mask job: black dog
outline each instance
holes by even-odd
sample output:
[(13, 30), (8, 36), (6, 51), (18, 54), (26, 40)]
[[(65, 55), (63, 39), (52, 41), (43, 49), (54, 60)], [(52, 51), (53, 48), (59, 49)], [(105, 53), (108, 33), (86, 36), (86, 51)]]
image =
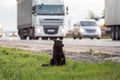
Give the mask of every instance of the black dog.
[(56, 40), (54, 41), (53, 50), (53, 57), (50, 62), (50, 65), (57, 65), (57, 66), (61, 65), (65, 65), (66, 64), (65, 55), (63, 51), (63, 46), (64, 46), (61, 40)]
[(50, 66), (57, 65), (55, 66), (65, 65), (66, 64), (65, 55), (63, 51), (63, 46), (64, 46), (62, 42), (63, 41), (58, 40), (54, 40), (53, 51), (53, 55), (51, 56), (53, 56), (51, 60), (50, 59), (50, 64), (44, 64), (42, 65), (43, 67), (46, 66), (52, 65)]

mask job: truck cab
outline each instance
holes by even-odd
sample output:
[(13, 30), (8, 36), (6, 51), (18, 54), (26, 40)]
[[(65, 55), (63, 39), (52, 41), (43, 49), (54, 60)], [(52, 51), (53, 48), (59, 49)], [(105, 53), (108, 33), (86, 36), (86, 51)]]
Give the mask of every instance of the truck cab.
[(33, 7), (32, 11), (33, 9), (32, 20), (32, 25), (35, 26), (35, 36), (40, 37), (43, 39), (54, 38), (59, 38), (61, 39), (66, 35), (65, 30), (65, 6), (63, 1), (61, 0), (38, 0), (33, 3)]

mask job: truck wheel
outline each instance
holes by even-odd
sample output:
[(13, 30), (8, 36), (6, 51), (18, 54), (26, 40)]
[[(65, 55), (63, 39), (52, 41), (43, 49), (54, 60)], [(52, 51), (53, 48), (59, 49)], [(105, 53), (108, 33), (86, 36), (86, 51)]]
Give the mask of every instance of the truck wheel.
[(82, 37), (79, 37), (79, 39), (82, 39)]
[(76, 39), (76, 37), (73, 37), (73, 39)]
[(118, 32), (118, 40), (120, 40), (120, 27), (119, 25)]
[(63, 37), (59, 37), (60, 40), (63, 40)]
[(92, 36), (91, 39), (94, 39)]
[(57, 38), (58, 37), (54, 37), (55, 41)]
[(54, 37), (50, 37), (50, 40), (54, 40)]
[(26, 40), (27, 39), (27, 35), (23, 35), (25, 34), (24, 29), (22, 29), (18, 31), (19, 36), (21, 40)]
[(120, 28), (119, 30), (120, 27), (118, 26), (113, 26), (112, 29), (112, 40), (120, 40)]
[(111, 31), (112, 29), (112, 40), (116, 40), (116, 36), (115, 31), (116, 33), (116, 28), (114, 27), (112, 27)]
[(118, 40), (119, 36), (119, 29), (118, 31), (119, 27), (119, 26), (114, 27), (116, 28), (116, 33), (115, 31), (116, 36), (116, 40)]
[(51, 37), (50, 40), (56, 40), (58, 38), (56, 37)]
[(21, 40), (26, 40), (27, 38), (27, 36), (21, 35), (19, 35)]
[(27, 36), (24, 36), (25, 41), (27, 38)]
[(100, 40), (100, 37), (97, 37), (98, 40)]
[(40, 38), (38, 37), (35, 37), (31, 39), (35, 40), (38, 40)]
[(32, 40), (33, 38), (34, 37), (29, 37), (29, 40)]
[(28, 29), (28, 34), (29, 40), (35, 39), (34, 36), (34, 30), (31, 28)]
[(26, 40), (27, 38), (27, 36), (20, 36), (21, 41), (22, 40)]
[(44, 40), (48, 40), (48, 37), (43, 37), (40, 39)]

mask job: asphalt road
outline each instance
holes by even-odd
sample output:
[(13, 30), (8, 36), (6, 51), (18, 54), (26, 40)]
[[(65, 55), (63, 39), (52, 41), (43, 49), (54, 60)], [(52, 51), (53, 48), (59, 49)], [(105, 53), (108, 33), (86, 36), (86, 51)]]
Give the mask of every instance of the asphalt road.
[[(90, 46), (103, 47), (101, 46), (108, 47), (120, 47), (120, 41), (113, 41), (110, 39), (99, 39), (101, 40), (93, 39), (94, 40), (88, 39), (83, 39), (81, 40), (77, 39), (75, 40), (71, 38), (65, 38), (63, 41), (64, 44), (70, 46), (68, 45), (73, 46)], [(11, 41), (21, 42), (26, 43), (42, 44), (53, 44), (53, 41), (51, 40), (40, 40), (42, 39), (36, 40), (20, 40), (19, 38), (13, 37), (9, 37), (5, 38), (0, 38), (0, 40)]]

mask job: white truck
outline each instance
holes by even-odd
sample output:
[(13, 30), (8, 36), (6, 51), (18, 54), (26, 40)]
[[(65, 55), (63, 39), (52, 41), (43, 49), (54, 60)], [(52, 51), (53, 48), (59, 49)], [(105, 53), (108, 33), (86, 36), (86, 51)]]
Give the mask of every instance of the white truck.
[(27, 39), (27, 37), (30, 39), (39, 39), (41, 37), (42, 39), (46, 39), (50, 38), (51, 39), (55, 38), (56, 40), (56, 38), (63, 39), (64, 36), (66, 35), (65, 30), (65, 15), (67, 15), (68, 8), (64, 6), (64, 0), (17, 0), (17, 21), (18, 35), (19, 35), (21, 39)]
[(1, 23), (0, 25), (0, 37), (2, 37), (3, 33), (3, 29)]
[(112, 40), (120, 40), (120, 0), (105, 0), (105, 25), (109, 27), (111, 27), (112, 35)]

